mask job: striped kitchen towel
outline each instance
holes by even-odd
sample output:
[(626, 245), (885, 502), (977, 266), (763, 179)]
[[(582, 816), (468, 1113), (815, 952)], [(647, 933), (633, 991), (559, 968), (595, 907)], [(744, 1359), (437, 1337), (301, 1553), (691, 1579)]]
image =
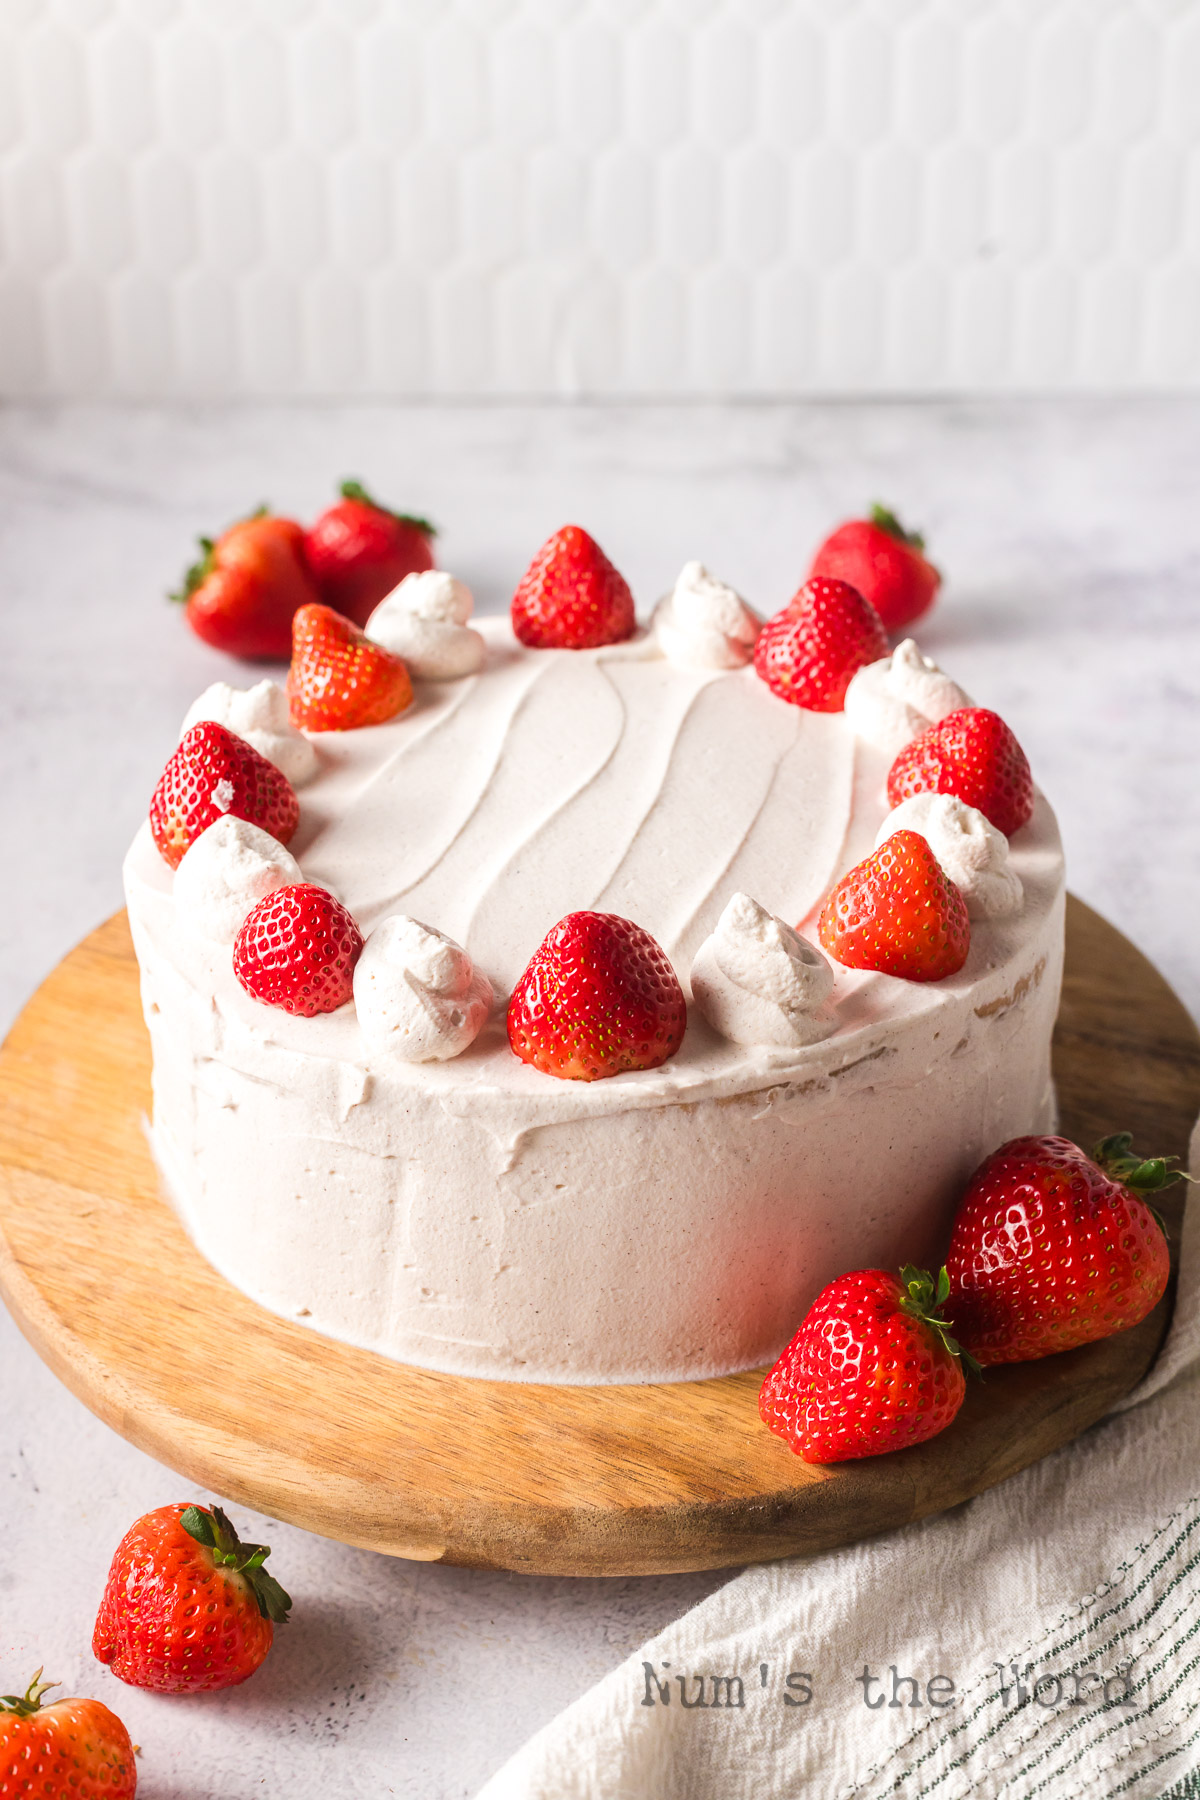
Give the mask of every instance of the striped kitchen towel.
[(826, 1555), (748, 1569), (655, 1638), (531, 1740), (487, 1785), (478, 1800), (881, 1800), (1200, 1800), (1200, 1205), (1189, 1206), (1174, 1326), (1154, 1371), (1117, 1412), (1068, 1447), (950, 1513)]

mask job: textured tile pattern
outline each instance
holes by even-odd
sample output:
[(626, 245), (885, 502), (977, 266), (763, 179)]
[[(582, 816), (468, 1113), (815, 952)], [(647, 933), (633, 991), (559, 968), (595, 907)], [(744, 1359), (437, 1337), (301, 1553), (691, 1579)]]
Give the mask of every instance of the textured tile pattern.
[(1200, 385), (1200, 7), (1191, 0), (2, 0), (0, 25), (0, 394), (231, 395), (709, 394)]

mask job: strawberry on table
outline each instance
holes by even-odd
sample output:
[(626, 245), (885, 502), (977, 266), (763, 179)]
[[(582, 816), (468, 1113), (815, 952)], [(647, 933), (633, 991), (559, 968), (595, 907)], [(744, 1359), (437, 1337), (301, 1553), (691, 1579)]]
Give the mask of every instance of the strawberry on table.
[(243, 1682), (258, 1669), (272, 1646), (274, 1624), (287, 1620), (291, 1599), (264, 1566), (270, 1547), (242, 1542), (222, 1508), (177, 1504), (161, 1507), (136, 1520), (117, 1546), (95, 1624), (92, 1646), (96, 1659), (110, 1665), (115, 1676), (133, 1686), (169, 1694), (197, 1693), (227, 1688)]
[(760, 1392), (759, 1409), (763, 1421), (807, 1462), (820, 1464), (881, 1454), (921, 1442), (944, 1430), (957, 1414), (966, 1393), (961, 1351), (940, 1311), (950, 1288), (944, 1268), (936, 1281), (927, 1273), (906, 1265), (899, 1277), (878, 1269), (850, 1272), (829, 1283), (820, 1293), (791, 1342), (768, 1373)]
[(341, 500), (326, 510), (305, 533), (302, 549), (320, 600), (363, 627), (373, 610), (407, 575), (434, 567), (432, 544), (437, 529), (425, 518), (393, 511), (377, 503), (358, 480), (345, 480), (340, 485)]
[(680, 983), (666, 954), (646, 930), (617, 915), (584, 911), (567, 915), (546, 935), (513, 992), (507, 1014), (508, 1041), (515, 1055), (545, 1073), (564, 1079), (589, 1081), (658, 1066), (679, 1050), (686, 1024), (686, 1004)]
[(353, 973), (365, 941), (350, 912), (326, 890), (311, 883), (297, 883), (275, 889), (250, 909), (233, 946), (233, 968), (240, 985), (256, 1000), (305, 1017), (336, 1010), (353, 998)]
[(887, 782), (887, 798), (892, 809), (916, 793), (949, 793), (983, 813), (996, 828), (1010, 838), (1032, 815), (1034, 799), (1032, 776), (1027, 758), (1011, 730), (997, 714), (984, 708), (966, 707), (953, 712), (902, 748), (892, 765)]
[(186, 732), (165, 767), (151, 799), (149, 817), (152, 834), (161, 855), (175, 869), (193, 842), (213, 823), (225, 815), (247, 820), (286, 845), (296, 830), (300, 808), (294, 789), (277, 767), (229, 729), (213, 721), (203, 721)]
[(633, 598), (627, 582), (588, 533), (576, 525), (566, 525), (554, 533), (541, 548), (520, 580), (511, 604), (511, 622), (514, 633), (523, 644), (536, 648), (588, 649), (622, 641), (632, 636), (636, 623)]
[(296, 522), (261, 510), (233, 525), (215, 540), (200, 538), (202, 557), (187, 570), (182, 589), (171, 598), (186, 603), (187, 624), (208, 644), (242, 658), (285, 660), (291, 649), (291, 621), (298, 608), (319, 598), (304, 559), (304, 533)]
[(806, 582), (784, 608), (767, 621), (756, 642), (755, 670), (779, 698), (812, 711), (841, 712), (847, 687), (858, 669), (889, 655), (888, 639), (877, 613), (856, 589), (844, 581), (819, 577)]
[(24, 1695), (0, 1695), (0, 1800), (132, 1800), (138, 1786), (134, 1748), (123, 1723), (100, 1701), (88, 1698), (65, 1698), (43, 1705), (43, 1694), (58, 1683), (42, 1683), (39, 1668)]
[(956, 1332), (981, 1365), (1031, 1360), (1100, 1339), (1137, 1325), (1161, 1299), (1169, 1274), (1169, 1251), (1163, 1228), (1145, 1197), (1181, 1178), (1169, 1159), (1132, 1156), (1130, 1133), (1105, 1138), (1090, 1157), (1068, 1139), (1055, 1136), (1017, 1138), (999, 1147), (972, 1176), (955, 1220), (947, 1262), (951, 1285), (950, 1309)]
[(366, 637), (360, 628), (329, 607), (315, 604), (300, 608), (293, 622), (292, 658), (286, 683), (291, 721), (296, 727), (314, 731), (350, 730), (385, 722), (411, 705), (414, 691), (405, 662)]
[(906, 531), (892, 511), (875, 503), (866, 518), (844, 522), (818, 547), (809, 576), (833, 577), (852, 584), (875, 609), (888, 632), (896, 633), (926, 613), (934, 602), (941, 583), (940, 573), (924, 555), (924, 538), (918, 533)]
[(823, 949), (844, 966), (880, 972), (918, 982), (937, 981), (957, 972), (966, 960), (970, 943), (970, 922), (962, 894), (937, 861), (925, 838), (909, 829), (893, 833), (877, 850), (843, 876), (827, 897), (819, 918), (818, 933)]

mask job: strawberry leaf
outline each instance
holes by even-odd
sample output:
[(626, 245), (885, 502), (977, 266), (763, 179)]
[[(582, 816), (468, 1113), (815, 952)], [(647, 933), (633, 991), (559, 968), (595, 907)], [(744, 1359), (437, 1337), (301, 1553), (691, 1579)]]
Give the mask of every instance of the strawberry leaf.
[(0, 1695), (0, 1713), (10, 1713), (20, 1717), (30, 1717), (40, 1709), (42, 1697), (47, 1690), (60, 1684), (56, 1682), (43, 1682), (41, 1679), (43, 1671), (40, 1667), (35, 1673), (24, 1695)]
[(981, 1366), (958, 1342), (952, 1334), (952, 1322), (940, 1316), (940, 1308), (951, 1292), (947, 1267), (943, 1264), (936, 1278), (912, 1265), (904, 1265), (900, 1271), (900, 1281), (906, 1292), (900, 1303), (902, 1310), (931, 1330), (949, 1354), (960, 1360), (965, 1370), (974, 1376), (982, 1376)]
[(188, 1505), (180, 1516), (180, 1523), (183, 1529), (198, 1542), (209, 1549), (215, 1548), (217, 1542), (212, 1515), (206, 1510), (194, 1505)]
[(1159, 1191), (1181, 1180), (1190, 1182), (1194, 1179), (1185, 1171), (1175, 1166), (1180, 1160), (1176, 1157), (1158, 1157), (1143, 1159), (1132, 1152), (1132, 1133), (1120, 1132), (1101, 1140), (1092, 1153), (1093, 1161), (1108, 1175), (1139, 1195)]
[(399, 512), (383, 506), (375, 500), (362, 483), (355, 479), (347, 479), (340, 483), (339, 491), (342, 497), (369, 507), (390, 517), (400, 523), (414, 528), (430, 540), (438, 535), (436, 526), (423, 517)]
[(897, 540), (923, 553), (925, 546), (923, 534), (907, 531), (893, 512), (888, 508), (878, 503), (874, 503), (869, 510), (869, 519), (872, 524)]

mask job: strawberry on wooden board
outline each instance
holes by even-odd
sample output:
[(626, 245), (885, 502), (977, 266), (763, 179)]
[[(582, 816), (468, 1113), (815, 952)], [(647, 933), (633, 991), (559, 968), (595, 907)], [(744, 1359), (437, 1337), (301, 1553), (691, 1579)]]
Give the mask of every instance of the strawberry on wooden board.
[(554, 533), (539, 550), (518, 584), (510, 607), (513, 632), (524, 645), (536, 648), (588, 649), (622, 641), (632, 636), (636, 623), (633, 598), (627, 582), (588, 533), (576, 525), (566, 525)]
[(233, 971), (244, 990), (260, 1002), (305, 1017), (336, 1010), (353, 998), (353, 974), (365, 941), (350, 912), (325, 889), (309, 883), (296, 883), (275, 889), (255, 905), (244, 920), (233, 946)]
[(941, 583), (940, 573), (924, 555), (925, 543), (921, 534), (906, 531), (891, 510), (875, 503), (866, 518), (843, 523), (820, 546), (813, 559), (809, 575), (837, 578), (854, 586), (875, 609), (888, 632), (896, 633), (926, 613), (934, 602)]
[(66, 1698), (43, 1705), (43, 1694), (58, 1683), (42, 1683), (40, 1668), (23, 1695), (0, 1695), (0, 1800), (132, 1800), (138, 1786), (134, 1747), (123, 1723), (100, 1701), (88, 1698)]
[(222, 1508), (177, 1504), (161, 1507), (136, 1520), (117, 1546), (95, 1624), (92, 1643), (94, 1655), (128, 1685), (174, 1695), (212, 1691), (240, 1684), (257, 1670), (271, 1648), (275, 1624), (286, 1620), (292, 1601), (264, 1566), (270, 1548), (242, 1542)]
[(1018, 741), (1000, 716), (985, 708), (965, 707), (953, 712), (904, 747), (893, 762), (887, 781), (887, 798), (892, 809), (917, 793), (942, 793), (954, 796), (983, 813), (998, 830), (1011, 837), (1032, 815), (1034, 801), (1033, 784), (1029, 763)]
[(1169, 1159), (1132, 1156), (1130, 1134), (1122, 1132), (1103, 1140), (1090, 1158), (1070, 1140), (1054, 1136), (1019, 1138), (1002, 1145), (973, 1174), (955, 1220), (946, 1263), (952, 1288), (948, 1307), (958, 1336), (982, 1365), (1031, 1360), (1100, 1339), (1137, 1325), (1161, 1299), (1169, 1274), (1169, 1250), (1161, 1223), (1144, 1197), (1182, 1178)]
[(825, 1286), (795, 1336), (769, 1372), (760, 1391), (759, 1410), (763, 1421), (807, 1462), (820, 1464), (881, 1454), (924, 1441), (946, 1428), (956, 1415), (966, 1394), (962, 1353), (941, 1313), (950, 1286), (944, 1268), (936, 1281), (928, 1274), (908, 1265), (896, 1276), (876, 1269), (847, 1273)]
[(161, 855), (175, 869), (193, 842), (213, 823), (225, 815), (247, 820), (286, 845), (293, 835), (299, 819), (299, 805), (294, 789), (278, 768), (228, 728), (213, 721), (203, 721), (186, 732), (165, 767), (151, 799), (149, 817), (152, 834)]
[(546, 936), (512, 993), (507, 1016), (508, 1038), (514, 1054), (545, 1073), (564, 1079), (589, 1081), (659, 1066), (679, 1049), (687, 1022), (684, 994), (669, 959), (653, 937), (640, 926), (617, 915), (584, 911), (566, 915)]
[(292, 520), (269, 514), (264, 508), (230, 527), (218, 539), (200, 538), (202, 557), (187, 570), (182, 589), (170, 598), (186, 603), (185, 619), (198, 636), (214, 647), (244, 659), (286, 660), (291, 650), (291, 621), (298, 608), (319, 599), (305, 562), (303, 529)]
[(410, 706), (414, 692), (405, 662), (366, 637), (360, 628), (326, 605), (312, 604), (299, 609), (293, 622), (292, 657), (287, 680), (290, 719), (296, 727), (313, 731), (351, 730), (385, 722)]
[(812, 711), (841, 712), (847, 687), (857, 670), (890, 654), (887, 637), (879, 617), (858, 590), (843, 581), (819, 577), (806, 582), (784, 608), (767, 621), (757, 640), (754, 659), (756, 672), (779, 698)]
[(877, 850), (845, 874), (828, 895), (821, 912), (817, 931), (823, 948), (843, 966), (880, 972), (918, 982), (937, 981), (957, 972), (966, 960), (970, 944), (970, 923), (963, 895), (937, 861), (925, 838), (909, 829), (893, 833)]
[(407, 575), (434, 567), (432, 544), (437, 529), (425, 518), (393, 511), (377, 503), (359, 481), (347, 480), (340, 484), (341, 499), (322, 514), (303, 536), (304, 557), (321, 601), (364, 627), (372, 611)]

